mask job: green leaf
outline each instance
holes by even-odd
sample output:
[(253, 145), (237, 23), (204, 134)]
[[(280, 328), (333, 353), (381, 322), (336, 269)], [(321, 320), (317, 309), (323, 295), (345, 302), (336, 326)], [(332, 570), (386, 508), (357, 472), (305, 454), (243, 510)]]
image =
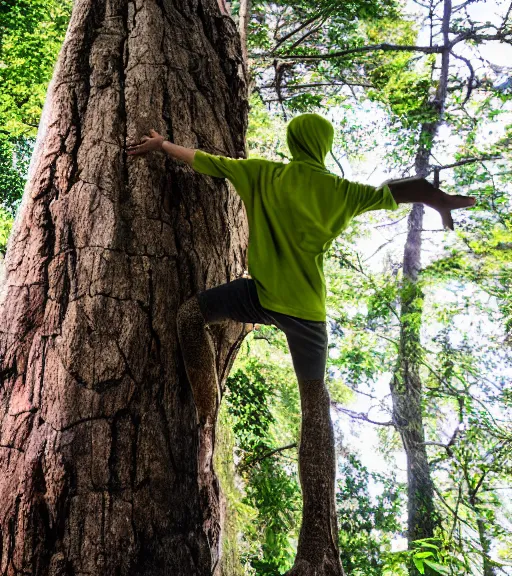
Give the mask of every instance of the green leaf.
[(434, 556), (434, 552), (430, 551), (426, 551), (424, 552), (420, 552), (414, 555), (415, 558), (426, 558), (432, 556)]
[(429, 560), (425, 560), (424, 562), (431, 568), (437, 572), (441, 574), (450, 574), (450, 569), (446, 566), (437, 563)]
[(413, 561), (420, 574), (424, 574), (425, 570), (424, 565), (422, 560), (415, 557), (412, 557)]
[(415, 543), (418, 542), (420, 547), (428, 547), (432, 548), (436, 550), (439, 550), (439, 547), (433, 544), (423, 541), (415, 541)]

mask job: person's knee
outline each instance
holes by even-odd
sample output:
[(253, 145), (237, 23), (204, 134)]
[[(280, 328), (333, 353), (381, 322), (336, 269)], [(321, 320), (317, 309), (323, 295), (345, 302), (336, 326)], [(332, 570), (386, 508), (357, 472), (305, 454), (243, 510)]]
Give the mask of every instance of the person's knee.
[(178, 329), (180, 330), (188, 325), (194, 325), (199, 322), (204, 323), (204, 319), (202, 314), (197, 296), (193, 296), (193, 297), (184, 302), (179, 308), (177, 314), (177, 321)]
[(300, 386), (308, 389), (312, 389), (316, 390), (320, 388), (325, 388), (325, 382), (324, 378), (299, 377), (298, 378), (298, 382)]
[(309, 364), (294, 362), (294, 369), (298, 383), (308, 387), (316, 387), (316, 388), (325, 386), (325, 361), (321, 361), (311, 360)]

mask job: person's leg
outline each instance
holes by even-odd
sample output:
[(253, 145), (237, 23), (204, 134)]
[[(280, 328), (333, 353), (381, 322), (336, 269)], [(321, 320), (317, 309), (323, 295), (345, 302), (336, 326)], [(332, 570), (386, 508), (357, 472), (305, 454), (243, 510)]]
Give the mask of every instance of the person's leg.
[(207, 328), (207, 324), (215, 324), (230, 319), (246, 323), (250, 317), (250, 300), (248, 295), (247, 280), (242, 278), (199, 293), (188, 300), (178, 309), (177, 324), (178, 336), (186, 373), (191, 387), (196, 408), (200, 432), (199, 461), (203, 467), (210, 467), (213, 454), (216, 419), (220, 405), (221, 397), (214, 345)]
[(215, 424), (220, 403), (218, 381), (213, 344), (206, 328), (206, 324), (201, 312), (198, 299), (194, 296), (185, 302), (178, 310), (177, 321), (178, 337), (188, 380), (191, 386), (199, 422), (197, 463), (198, 471), (198, 484), (201, 501), (203, 502), (203, 528), (210, 548), (212, 572), (219, 561), (221, 522), (220, 486), (213, 468), (213, 456), (215, 437)]
[(327, 336), (326, 323), (303, 320), (289, 316), (267, 311), (275, 320), (275, 324), (285, 332), (299, 386), (302, 417), (299, 451), (299, 477), (302, 490), (303, 504), (302, 522), (294, 567), (288, 572), (287, 576), (310, 574), (340, 576), (344, 575), (339, 554), (337, 521), (335, 503), (336, 458), (333, 427), (330, 412), (330, 398), (324, 380), (327, 354)]
[(333, 428), (330, 413), (330, 398), (323, 378), (315, 380), (299, 380), (302, 420), (299, 453), (299, 476), (302, 490), (303, 504), (303, 513), (296, 558), (292, 569), (288, 572), (288, 576), (308, 573), (322, 575), (342, 576), (344, 574), (340, 559), (338, 544), (338, 533), (335, 500), (336, 458)]
[(220, 402), (220, 391), (216, 363), (216, 353), (207, 326), (230, 319), (245, 323), (262, 322), (252, 306), (246, 279), (240, 279), (202, 292), (186, 301), (178, 310), (177, 321), (178, 336), (186, 372), (192, 391), (197, 411), (199, 427), (198, 464), (198, 481), (201, 497), (207, 504), (203, 509), (207, 512), (203, 519), (203, 524), (212, 552), (212, 568), (219, 563), (218, 551), (220, 534), (220, 514), (219, 485), (213, 469), (213, 457), (215, 441), (215, 428)]
[(266, 318), (262, 316), (262, 310), (258, 302), (254, 303), (254, 280), (241, 278), (234, 281), (203, 291), (186, 301), (178, 310), (177, 320), (178, 336), (187, 376), (191, 386), (197, 410), (199, 423), (204, 426), (210, 424), (215, 420), (220, 398), (219, 378), (217, 372), (214, 346), (206, 326), (231, 319), (245, 324), (266, 323)]

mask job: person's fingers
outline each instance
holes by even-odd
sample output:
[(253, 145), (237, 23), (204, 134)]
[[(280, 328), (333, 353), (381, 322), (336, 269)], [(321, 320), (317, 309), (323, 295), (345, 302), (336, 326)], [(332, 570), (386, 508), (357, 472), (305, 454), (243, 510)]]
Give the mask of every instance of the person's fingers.
[(476, 202), (475, 198), (463, 195), (454, 195), (450, 197), (451, 203), (450, 209), (454, 209), (467, 208), (474, 206)]
[(132, 150), (139, 147), (144, 144), (139, 143), (137, 144), (132, 144), (126, 147), (128, 151), (129, 150)]
[[(456, 198), (460, 200), (461, 206), (459, 207), (468, 207), (468, 205), (472, 205), (471, 206), (476, 204), (476, 198), (474, 197), (463, 195), (457, 194), (455, 195), (449, 194), (443, 190), (439, 188), (438, 191), (449, 196), (453, 199), (454, 198)], [(454, 209), (456, 208), (451, 208)]]
[(143, 153), (147, 151), (147, 147), (144, 145), (137, 145), (128, 149), (127, 152), (128, 155), (134, 155)]
[(130, 152), (138, 151), (140, 149), (141, 145), (133, 145), (129, 147), (126, 149)]
[(147, 142), (147, 141), (151, 139), (149, 136), (145, 135), (143, 136), (142, 137), (140, 143), (127, 146), (127, 150), (132, 150), (139, 146), (140, 146)]
[(149, 132), (152, 137), (159, 136), (159, 135), (154, 129), (150, 129), (150, 131)]
[(476, 203), (476, 198), (474, 197), (469, 196), (465, 196), (459, 195), (460, 197), (465, 199), (471, 206), (474, 206)]

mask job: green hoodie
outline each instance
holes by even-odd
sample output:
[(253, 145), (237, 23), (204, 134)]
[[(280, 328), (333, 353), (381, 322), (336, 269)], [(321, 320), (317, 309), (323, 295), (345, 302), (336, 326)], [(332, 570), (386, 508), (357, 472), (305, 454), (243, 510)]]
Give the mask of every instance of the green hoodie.
[(323, 268), (323, 257), (333, 241), (349, 224), (354, 217), (369, 210), (388, 209), (393, 210), (398, 207), (387, 185), (379, 188), (350, 182), (331, 173), (325, 167), (324, 160), (332, 145), (334, 132), (330, 122), (316, 114), (305, 114), (295, 118), (288, 124), (287, 139), (293, 159), (287, 164), (259, 159), (233, 159), (196, 151), (192, 167), (200, 173), (229, 179), (242, 199), (246, 208), (249, 226), (248, 269), (255, 282), (260, 302), (264, 308), (308, 320), (326, 321), (326, 289)]

